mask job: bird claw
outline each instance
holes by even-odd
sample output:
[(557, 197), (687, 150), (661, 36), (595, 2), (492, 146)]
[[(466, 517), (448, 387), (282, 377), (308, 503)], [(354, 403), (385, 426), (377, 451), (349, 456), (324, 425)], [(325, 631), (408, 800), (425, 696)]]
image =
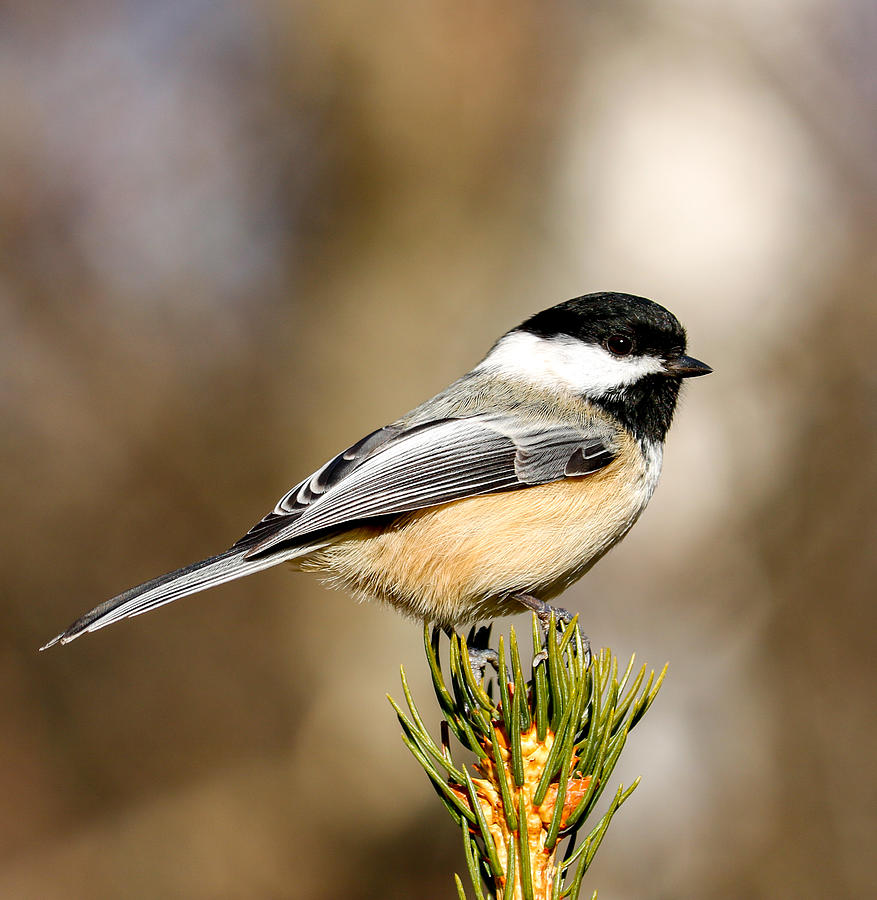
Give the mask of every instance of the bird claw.
[[(574, 615), (564, 608), (551, 606), (545, 601), (526, 594), (518, 594), (513, 597), (524, 606), (535, 614), (540, 624), (543, 645), (547, 646), (549, 629), (552, 615), (554, 616), (556, 630), (561, 634), (573, 619)], [(589, 667), (592, 661), (592, 656), (589, 637), (582, 635), (582, 639), (585, 656), (585, 667)], [(542, 650), (534, 656), (532, 663), (534, 667), (548, 660), (547, 650)]]
[(499, 671), (499, 657), (496, 650), (488, 646), (490, 637), (491, 625), (489, 624), (480, 628), (472, 627), (467, 638), (467, 649), (472, 673), (477, 682), (483, 680), (485, 670), (488, 664), (492, 665), (495, 670)]
[(554, 607), (542, 600), (527, 594), (517, 594), (513, 597), (526, 608), (532, 611), (537, 616), (543, 631), (543, 636), (546, 636), (550, 625), (551, 616), (554, 615), (557, 628), (560, 632), (573, 620), (574, 615), (567, 610), (559, 607)]

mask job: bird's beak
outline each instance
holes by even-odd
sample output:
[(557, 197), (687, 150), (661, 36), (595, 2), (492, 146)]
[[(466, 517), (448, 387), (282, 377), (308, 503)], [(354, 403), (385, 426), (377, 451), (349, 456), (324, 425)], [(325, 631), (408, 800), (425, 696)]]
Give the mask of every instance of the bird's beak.
[(669, 375), (682, 378), (693, 377), (709, 374), (713, 371), (710, 366), (694, 358), (683, 355), (664, 363), (665, 372)]

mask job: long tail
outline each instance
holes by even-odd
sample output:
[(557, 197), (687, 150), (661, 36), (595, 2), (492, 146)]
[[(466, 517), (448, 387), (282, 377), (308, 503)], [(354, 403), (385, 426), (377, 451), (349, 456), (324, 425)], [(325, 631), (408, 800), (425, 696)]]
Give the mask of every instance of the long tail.
[(44, 650), (56, 644), (67, 644), (86, 632), (92, 632), (125, 618), (139, 615), (180, 598), (273, 566), (299, 555), (301, 551), (291, 551), (250, 559), (244, 558), (248, 548), (237, 547), (223, 553), (161, 576), (131, 589), (101, 604), (78, 619), (64, 631), (45, 644), (40, 650)]

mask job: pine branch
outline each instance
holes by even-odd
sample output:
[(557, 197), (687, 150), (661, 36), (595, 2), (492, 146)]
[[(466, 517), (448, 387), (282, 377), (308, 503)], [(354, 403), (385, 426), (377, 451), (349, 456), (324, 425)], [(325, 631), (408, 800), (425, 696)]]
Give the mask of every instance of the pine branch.
[[(407, 712), (390, 698), (402, 727), (402, 739), (430, 779), (446, 809), (461, 831), (467, 867), (476, 900), (577, 900), (584, 877), (617, 810), (636, 788), (639, 778), (626, 788), (620, 785), (604, 813), (579, 842), (617, 762), (629, 733), (652, 704), (666, 673), (666, 665), (657, 678), (642, 665), (635, 675), (633, 656), (619, 679), (617, 658), (605, 649), (593, 660), (574, 619), (559, 635), (553, 618), (545, 640), (535, 615), (532, 627), (533, 659), (529, 680), (525, 681), (514, 628), (510, 629), (507, 652), (503, 636), (499, 638), (494, 677), (485, 680), (478, 665), (474, 672), (469, 650), (475, 641), (483, 655), (490, 629), (471, 633), (468, 642), (456, 632), (449, 633), (447, 681), (440, 660), (440, 630), (424, 628), (425, 652), (441, 714), (440, 743), (432, 738), (413, 700), (403, 668), (401, 676)], [(450, 736), (476, 757), (472, 774), (452, 756)], [(455, 875), (458, 898), (466, 899), (462, 880)]]

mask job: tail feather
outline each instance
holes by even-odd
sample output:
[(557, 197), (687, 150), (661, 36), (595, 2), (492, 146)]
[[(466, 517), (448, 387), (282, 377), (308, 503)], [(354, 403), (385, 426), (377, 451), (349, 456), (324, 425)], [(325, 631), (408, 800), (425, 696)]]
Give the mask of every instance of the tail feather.
[(87, 632), (92, 632), (125, 618), (139, 615), (177, 599), (262, 570), (299, 555), (300, 551), (294, 551), (253, 559), (245, 559), (246, 549), (234, 548), (223, 553), (161, 576), (131, 589), (101, 604), (78, 619), (65, 630), (39, 649), (44, 650), (56, 644), (66, 644)]

